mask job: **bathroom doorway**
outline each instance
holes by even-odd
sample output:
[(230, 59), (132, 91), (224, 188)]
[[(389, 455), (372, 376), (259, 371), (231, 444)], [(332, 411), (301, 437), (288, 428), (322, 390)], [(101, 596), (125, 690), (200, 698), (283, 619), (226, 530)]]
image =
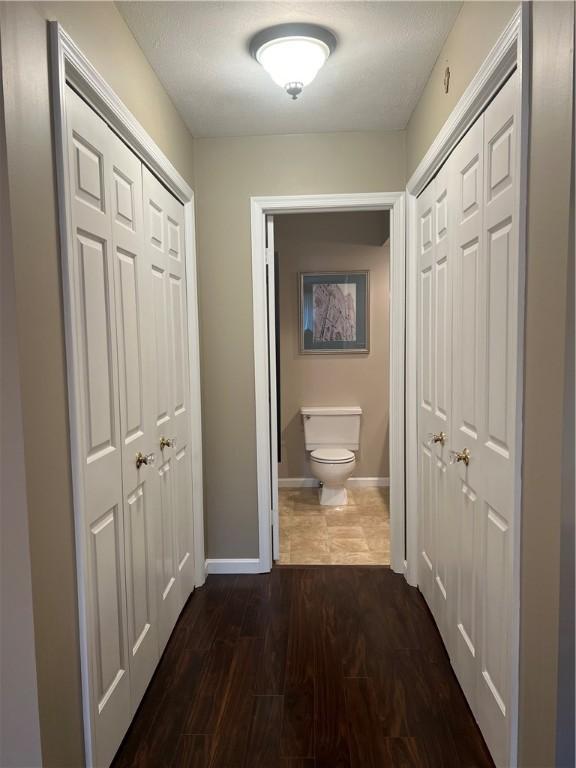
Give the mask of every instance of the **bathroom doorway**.
[[(404, 572), (406, 563), (404, 421), (405, 307), (404, 193), (370, 193), (354, 195), (252, 198), (252, 252), (255, 350), (260, 557), (253, 570), (269, 570), (273, 562), (281, 564), (389, 564), (396, 572)], [(358, 408), (362, 411), (358, 444), (335, 445), (353, 455), (354, 467), (345, 483), (349, 503), (319, 504), (319, 474), (311, 471), (300, 408), (308, 406)], [(331, 338), (312, 338), (309, 313), (311, 283), (317, 294), (343, 287), (341, 299), (358, 314), (353, 334), (334, 328)], [(337, 342), (334, 348), (322, 349), (322, 341)], [(325, 382), (342, 385), (339, 391)], [(333, 274), (327, 282), (322, 275)], [(283, 315), (289, 319), (284, 328)]]
[(390, 213), (386, 210), (281, 214), (274, 217), (274, 263), (276, 398), (279, 548), (276, 562), (281, 565), (390, 565), (389, 487), (390, 273)]

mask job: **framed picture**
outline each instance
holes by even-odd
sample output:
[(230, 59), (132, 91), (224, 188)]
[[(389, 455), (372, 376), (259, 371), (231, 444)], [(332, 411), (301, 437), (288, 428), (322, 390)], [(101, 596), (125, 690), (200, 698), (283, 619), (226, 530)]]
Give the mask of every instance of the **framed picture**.
[(300, 273), (299, 278), (300, 308), (300, 353), (367, 353), (369, 349), (369, 271), (351, 271), (349, 272)]

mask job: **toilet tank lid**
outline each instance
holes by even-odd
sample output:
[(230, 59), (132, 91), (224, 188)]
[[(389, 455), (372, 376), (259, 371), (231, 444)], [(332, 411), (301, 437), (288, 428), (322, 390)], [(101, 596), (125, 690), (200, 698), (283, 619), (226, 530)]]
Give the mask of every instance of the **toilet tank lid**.
[(331, 416), (362, 415), (362, 409), (358, 406), (347, 406), (345, 407), (302, 407), (300, 411), (302, 416)]

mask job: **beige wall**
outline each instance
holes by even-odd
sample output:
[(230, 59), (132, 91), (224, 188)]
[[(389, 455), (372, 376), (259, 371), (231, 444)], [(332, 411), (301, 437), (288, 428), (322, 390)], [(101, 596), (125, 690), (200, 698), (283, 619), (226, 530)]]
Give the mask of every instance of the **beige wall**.
[[(279, 477), (311, 477), (304, 446), (304, 437), (300, 412), (301, 406), (336, 406), (359, 405), (363, 410), (359, 450), (354, 475), (358, 477), (389, 477), (388, 433), (389, 415), (389, 212), (351, 212), (277, 216), (275, 220), (275, 248), (279, 259), (280, 365), (282, 460), (279, 466)], [(370, 349), (369, 354), (306, 355), (299, 352), (299, 272), (344, 271), (369, 269)]]
[(195, 159), (202, 366), (207, 558), (258, 557), (258, 551), (252, 294), (250, 219), (250, 196), (385, 191), (403, 190), (405, 183), (404, 132), (390, 133), (345, 133), (206, 139), (195, 140)]
[(0, 8), (3, 80), (5, 97), (7, 154), (16, 288), (16, 318), (18, 326), (27, 485), (40, 720), (44, 767), (77, 768), (83, 764), (82, 718), (78, 648), (75, 565), (64, 344), (48, 74), (47, 19), (58, 19), (64, 26), (188, 181), (192, 180), (192, 140), (113, 3), (22, 3), (1, 3)]
[[(518, 6), (515, 0), (508, 2), (482, 2), (468, 1), (464, 3), (439, 55), (425, 88), (407, 126), (407, 179), (411, 175), (435, 138)], [(448, 65), (450, 69), (450, 85), (448, 95), (444, 91), (444, 72)]]
[[(574, 3), (536, 2), (533, 6), (532, 112), (530, 130), (528, 233), (525, 345), (525, 374), (521, 584), (520, 761), (521, 768), (538, 768), (556, 765), (555, 754), (560, 575), (563, 455), (564, 398), (566, 350), (568, 263), (575, 255), (569, 244), (573, 90)], [(574, 481), (574, 464), (566, 469)]]
[(15, 306), (14, 268), (10, 224), (2, 84), (0, 80), (0, 335), (1, 355), (0, 418), (1, 424), (0, 447), (0, 742), (0, 766), (12, 768), (28, 768), (41, 765), (40, 727), (39, 723), (29, 535), (20, 381)]

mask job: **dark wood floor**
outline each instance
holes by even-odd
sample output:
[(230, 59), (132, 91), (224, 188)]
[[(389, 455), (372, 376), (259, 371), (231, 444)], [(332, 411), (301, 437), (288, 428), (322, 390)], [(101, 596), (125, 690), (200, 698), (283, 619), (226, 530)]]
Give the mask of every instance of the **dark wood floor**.
[(115, 761), (114, 768), (366, 768), (426, 766), (456, 768), (492, 766), (492, 762), (448, 662), (438, 632), (419, 592), (387, 568), (328, 567), (275, 568), (271, 574), (254, 576), (209, 576), (206, 585), (192, 596), (175, 629), (162, 660)]

